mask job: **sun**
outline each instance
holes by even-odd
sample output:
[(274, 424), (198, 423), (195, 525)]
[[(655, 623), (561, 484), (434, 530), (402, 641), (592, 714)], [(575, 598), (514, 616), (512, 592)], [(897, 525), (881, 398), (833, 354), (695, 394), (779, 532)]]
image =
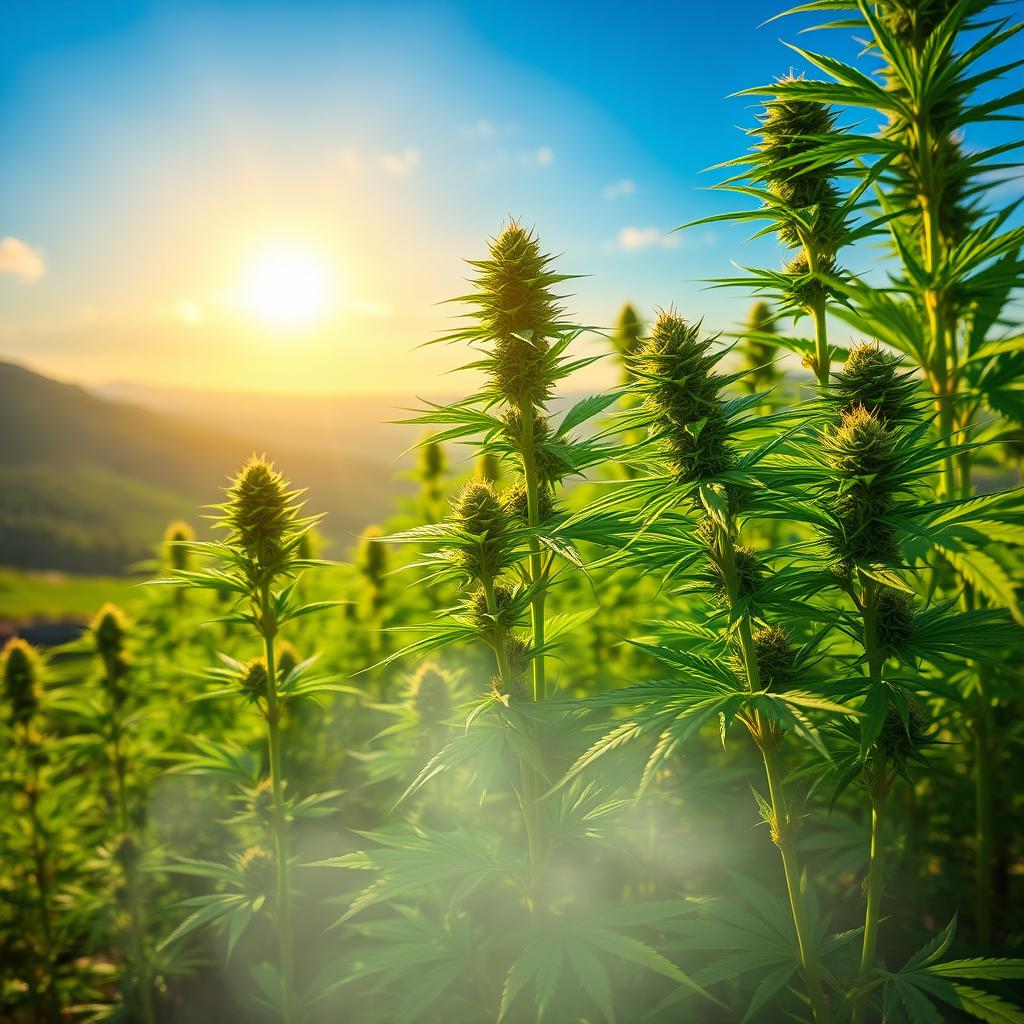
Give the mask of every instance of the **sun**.
[(336, 285), (334, 273), (328, 259), (314, 249), (296, 245), (275, 245), (261, 250), (253, 256), (244, 271), (240, 292), (241, 305), (251, 316), (270, 327), (285, 330), (293, 330), (310, 326), (324, 319), (331, 307)]

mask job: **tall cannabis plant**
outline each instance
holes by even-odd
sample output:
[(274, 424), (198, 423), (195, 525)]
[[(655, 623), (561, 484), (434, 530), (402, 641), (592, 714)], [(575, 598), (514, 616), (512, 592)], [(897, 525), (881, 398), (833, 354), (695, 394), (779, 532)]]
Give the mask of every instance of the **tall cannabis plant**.
[(290, 704), (334, 691), (334, 684), (309, 672), (314, 658), (291, 666), (285, 674), (279, 659), (281, 629), (295, 620), (338, 603), (327, 601), (300, 603), (296, 598), (296, 583), (301, 571), (323, 563), (302, 557), (304, 539), (318, 518), (301, 516), (300, 495), (265, 458), (254, 456), (244, 465), (228, 489), (226, 502), (216, 507), (216, 526), (228, 535), (221, 541), (191, 544), (189, 548), (209, 561), (210, 569), (175, 571), (166, 582), (184, 587), (210, 589), (229, 595), (235, 606), (226, 618), (248, 628), (263, 650), (245, 663), (222, 654), (223, 668), (210, 670), (209, 677), (221, 686), (202, 694), (203, 698), (243, 697), (263, 718), (267, 751), (267, 775), (252, 779), (232, 748), (203, 743), (199, 757), (183, 762), (181, 770), (212, 773), (235, 782), (246, 811), (242, 821), (272, 848), (251, 844), (229, 866), (184, 860), (177, 869), (216, 879), (227, 886), (227, 891), (193, 899), (193, 912), (163, 943), (178, 941), (194, 929), (226, 919), (229, 925), (229, 952), (251, 921), (266, 907), (272, 910), (279, 948), (277, 969), (258, 969), (256, 976), (264, 996), (276, 1005), (284, 1024), (293, 1024), (304, 1016), (298, 985), (294, 948), (291, 867), (291, 832), (296, 816), (317, 813), (319, 805), (332, 794), (300, 797), (287, 791), (282, 722)]
[[(964, 135), (985, 122), (1007, 119), (1022, 100), (1019, 91), (988, 92), (1021, 65), (998, 56), (1023, 27), (992, 0), (888, 0), (880, 4), (846, 3), (855, 16), (840, 23), (844, 29), (854, 26), (868, 39), (867, 59), (875, 63), (865, 72), (825, 54), (793, 48), (828, 79), (785, 84), (785, 98), (875, 110), (885, 119), (880, 134), (847, 133), (842, 139), (823, 140), (817, 156), (822, 163), (840, 161), (859, 169), (864, 182), (872, 181), (879, 209), (887, 221), (895, 260), (888, 288), (862, 281), (832, 282), (848, 300), (835, 314), (900, 351), (920, 367), (934, 400), (937, 443), (947, 448), (941, 474), (942, 494), (948, 499), (972, 494), (973, 447), (962, 442), (978, 437), (981, 421), (1002, 417), (1018, 425), (1024, 418), (1024, 406), (1013, 383), (1024, 370), (1024, 349), (1014, 330), (1007, 331), (1003, 315), (1023, 281), (1019, 253), (1024, 240), (1024, 228), (1009, 224), (1014, 203), (997, 204), (988, 199), (988, 186), (1007, 166), (999, 161), (1018, 144), (1014, 141), (987, 148), (965, 145)], [(983, 669), (966, 673), (964, 680), (976, 761), (976, 923), (980, 939), (990, 941), (993, 833), (994, 703), (1007, 697), (997, 673)], [(999, 545), (952, 540), (938, 545), (955, 571), (967, 607), (980, 600), (1010, 609), (1021, 619), (1009, 562)], [(833, 16), (836, 4), (813, 2), (800, 8)]]

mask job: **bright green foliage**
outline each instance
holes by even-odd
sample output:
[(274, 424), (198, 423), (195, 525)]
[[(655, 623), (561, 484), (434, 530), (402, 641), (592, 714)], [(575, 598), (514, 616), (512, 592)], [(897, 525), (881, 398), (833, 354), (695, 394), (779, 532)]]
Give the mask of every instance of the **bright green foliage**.
[[(756, 301), (736, 336), (718, 335), (668, 307), (645, 326), (630, 305), (602, 336), (623, 370), (619, 387), (580, 398), (572, 375), (591, 364), (554, 262), (533, 232), (509, 222), (478, 258), (451, 344), (470, 393), (419, 412), (418, 497), (362, 533), (344, 565), (321, 562), (301, 496), (264, 457), (247, 461), (214, 511), (214, 542), (175, 522), (156, 549), (164, 586), (127, 589), (93, 601), (80, 638), (47, 656), (17, 638), (0, 655), (0, 1011), (4, 1021), (351, 1021), (368, 1024), (634, 1022), (1022, 1023), (1020, 936), (1013, 913), (1021, 898), (1021, 674), (1024, 496), (1000, 446), (1019, 432), (1024, 348), (1014, 321), (1024, 238), (1012, 211), (986, 190), (1004, 150), (978, 150), (967, 127), (1010, 115), (1022, 97), (999, 84), (1019, 67), (997, 55), (1017, 30), (989, 0), (813, 0), (800, 10), (867, 43), (853, 65), (800, 49), (823, 79), (791, 74), (752, 92), (766, 102), (751, 148), (716, 194), (749, 205), (716, 218), (748, 222), (779, 247), (777, 269), (750, 269), (728, 283)], [(803, 355), (816, 381), (777, 356), (788, 350)], [(789, 320), (813, 325), (813, 338), (791, 337)], [(826, 335), (825, 310), (851, 333)]]

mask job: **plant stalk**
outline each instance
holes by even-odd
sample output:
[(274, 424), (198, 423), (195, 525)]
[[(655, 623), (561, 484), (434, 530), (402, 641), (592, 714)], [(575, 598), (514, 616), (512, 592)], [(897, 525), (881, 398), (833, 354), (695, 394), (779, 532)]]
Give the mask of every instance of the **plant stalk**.
[[(859, 987), (863, 985), (876, 962), (881, 900), (884, 889), (884, 849), (882, 835), (882, 824), (886, 795), (884, 789), (872, 794), (872, 822), (870, 860), (867, 889), (867, 900), (859, 974)], [(865, 1016), (866, 1002), (863, 993), (858, 996), (853, 1009), (853, 1024), (862, 1024)]]
[(293, 946), (289, 876), (288, 823), (283, 788), (280, 727), (281, 709), (277, 689), (275, 654), (275, 628), (272, 624), (272, 610), (269, 584), (264, 584), (261, 591), (261, 628), (263, 633), (267, 680), (267, 705), (268, 743), (273, 806), (273, 827), (277, 867), (278, 919), (282, 996), (281, 1012), (283, 1024), (296, 1024), (295, 1010)]
[[(816, 1024), (830, 1024), (831, 1010), (825, 998), (817, 959), (810, 938), (803, 906), (800, 869), (794, 844), (791, 817), (785, 797), (777, 750), (777, 738), (771, 735), (772, 726), (757, 712), (755, 741), (762, 754), (774, 822), (773, 838), (780, 852), (791, 913), (797, 940), (798, 954)], [(760, 674), (749, 615), (743, 613), (737, 624), (741, 652), (749, 690), (754, 693), (761, 688)], [(727, 531), (720, 529), (719, 534), (723, 568), (731, 604), (735, 607), (739, 590), (733, 542)]]

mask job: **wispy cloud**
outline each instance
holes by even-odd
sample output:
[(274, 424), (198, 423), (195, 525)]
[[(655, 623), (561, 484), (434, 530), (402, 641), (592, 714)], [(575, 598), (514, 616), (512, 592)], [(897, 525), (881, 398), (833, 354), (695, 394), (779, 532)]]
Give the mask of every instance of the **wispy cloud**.
[(406, 177), (412, 174), (421, 163), (421, 154), (419, 150), (413, 147), (408, 147), (398, 152), (378, 154), (377, 159), (378, 165), (388, 174), (398, 177)]
[(26, 282), (33, 282), (42, 278), (46, 272), (46, 265), (42, 251), (19, 239), (10, 236), (0, 239), (0, 273), (11, 274)]
[(422, 154), (420, 150), (411, 146), (397, 151), (365, 151), (351, 145), (342, 149), (338, 158), (342, 172), (350, 177), (361, 177), (374, 168), (394, 177), (410, 177), (422, 163)]
[(606, 186), (603, 190), (602, 194), (604, 199), (609, 200), (614, 200), (633, 195), (636, 191), (636, 185), (634, 181), (630, 179), (622, 179)]
[(654, 226), (641, 227), (633, 226), (626, 226), (619, 231), (616, 242), (616, 246), (619, 250), (627, 252), (635, 252), (657, 247), (667, 249), (674, 249), (680, 246), (680, 236), (674, 233), (670, 234)]

